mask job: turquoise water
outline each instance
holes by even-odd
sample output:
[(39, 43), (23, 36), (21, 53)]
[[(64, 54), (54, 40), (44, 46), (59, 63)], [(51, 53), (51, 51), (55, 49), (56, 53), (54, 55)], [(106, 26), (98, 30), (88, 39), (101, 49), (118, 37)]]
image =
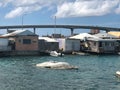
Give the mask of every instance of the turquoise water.
[[(120, 70), (120, 56), (116, 55), (108, 55), (96, 56), (98, 55), (82, 56), (77, 55), (73, 56), (71, 55), (67, 55), (63, 57), (53, 57), (49, 56), (43, 57), (34, 56), (24, 57), (8, 57), (0, 58), (0, 90), (120, 90), (120, 79), (115, 76), (115, 72), (118, 70)], [(42, 69), (35, 66), (37, 64), (45, 61), (49, 61), (50, 60), (63, 61), (68, 62), (73, 65), (77, 66), (80, 68), (77, 70), (60, 70)]]

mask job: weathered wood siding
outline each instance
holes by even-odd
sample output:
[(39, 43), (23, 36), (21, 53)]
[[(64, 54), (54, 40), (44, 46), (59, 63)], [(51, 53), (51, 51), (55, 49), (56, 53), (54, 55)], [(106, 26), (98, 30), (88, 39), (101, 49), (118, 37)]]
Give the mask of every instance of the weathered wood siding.
[[(38, 50), (38, 36), (18, 36), (16, 37), (15, 38), (15, 50), (20, 51), (31, 51)], [(27, 44), (23, 43), (23, 41), (24, 39), (31, 40), (31, 43)]]

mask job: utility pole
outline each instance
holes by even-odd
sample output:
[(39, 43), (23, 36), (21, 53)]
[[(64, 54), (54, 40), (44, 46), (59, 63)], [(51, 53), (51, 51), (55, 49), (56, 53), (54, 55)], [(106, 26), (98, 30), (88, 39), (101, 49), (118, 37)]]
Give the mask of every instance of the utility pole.
[(24, 17), (26, 14), (23, 14), (22, 17), (22, 31), (23, 29)]
[(22, 16), (22, 31), (23, 29), (23, 14)]
[(54, 20), (55, 25), (54, 30), (54, 36), (56, 33), (56, 17), (55, 15)]

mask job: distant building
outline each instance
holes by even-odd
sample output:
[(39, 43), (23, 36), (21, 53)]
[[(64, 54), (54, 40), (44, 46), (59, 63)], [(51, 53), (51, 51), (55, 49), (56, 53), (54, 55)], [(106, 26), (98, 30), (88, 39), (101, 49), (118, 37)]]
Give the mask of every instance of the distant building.
[(100, 30), (96, 29), (91, 29), (91, 30), (90, 34), (94, 35), (92, 34), (96, 34), (100, 33)]
[(52, 34), (52, 37), (55, 38), (61, 38), (62, 35), (60, 34)]
[(119, 51), (120, 47), (119, 49), (120, 43), (119, 45), (118, 40), (114, 39), (99, 39), (101, 38), (97, 39), (93, 39), (89, 38), (87, 40), (81, 43), (82, 45), (81, 46), (83, 51), (89, 52), (100, 53), (115, 53), (119, 52)]
[(120, 39), (116, 36), (106, 33), (98, 33), (100, 34), (95, 34), (95, 36), (101, 38), (99, 39), (103, 39), (101, 40), (105, 42), (102, 43), (106, 42), (105, 43), (103, 46), (104, 48), (104, 52), (114, 53), (115, 52), (120, 52)]
[(90, 39), (92, 38), (87, 38), (86, 43), (85, 41), (86, 46), (89, 46), (85, 48), (87, 48), (87, 51), (91, 52), (102, 53), (115, 53), (119, 52), (120, 48), (120, 43), (119, 42), (120, 40), (116, 37), (107, 33), (98, 33), (100, 34), (95, 34), (94, 36), (99, 38), (97, 39), (94, 38)]
[(18, 30), (14, 31), (14, 32), (3, 35), (1, 36), (3, 37), (7, 37), (9, 40), (9, 46), (11, 46), (12, 50), (19, 51), (37, 51), (38, 49), (38, 35), (35, 34), (28, 30)]
[(54, 34), (50, 35), (42, 35), (42, 37), (46, 37), (53, 38), (65, 38), (65, 36), (61, 34)]
[(74, 36), (73, 36), (69, 38), (79, 39), (80, 41), (80, 50), (86, 52), (102, 53), (116, 53), (120, 51), (120, 39), (119, 39), (116, 37), (112, 35), (105, 33), (101, 33), (93, 35), (91, 35), (87, 33), (81, 33), (81, 34)]

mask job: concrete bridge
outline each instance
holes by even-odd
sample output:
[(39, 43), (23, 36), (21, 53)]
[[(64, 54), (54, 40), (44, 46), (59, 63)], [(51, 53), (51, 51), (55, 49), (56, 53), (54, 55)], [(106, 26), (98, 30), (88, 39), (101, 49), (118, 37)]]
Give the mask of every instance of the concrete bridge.
[(35, 34), (36, 28), (63, 28), (71, 30), (71, 35), (73, 35), (74, 30), (77, 29), (92, 29), (103, 30), (107, 32), (112, 31), (120, 31), (120, 28), (107, 27), (97, 26), (90, 26), (76, 25), (16, 25), (12, 26), (0, 26), (0, 29), (7, 29), (5, 30), (14, 29), (22, 28), (20, 29), (29, 28), (33, 28)]

